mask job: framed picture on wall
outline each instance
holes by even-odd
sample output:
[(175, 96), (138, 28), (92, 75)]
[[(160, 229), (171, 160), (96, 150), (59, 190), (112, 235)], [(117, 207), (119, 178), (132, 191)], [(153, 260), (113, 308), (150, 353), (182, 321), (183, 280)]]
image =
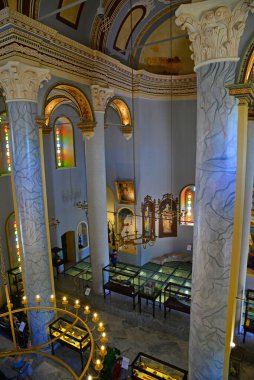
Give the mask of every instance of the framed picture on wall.
[(118, 246), (119, 251), (122, 251), (127, 253), (136, 254), (136, 246), (131, 243), (128, 238), (128, 237), (133, 238), (135, 234), (136, 226), (136, 222), (134, 212), (133, 210), (127, 207), (121, 207), (117, 212), (117, 232), (121, 239), (120, 238), (119, 248)]
[(116, 189), (117, 193), (118, 203), (123, 204), (135, 204), (135, 192), (134, 181), (130, 180), (127, 180), (123, 181), (115, 181)]
[(176, 237), (177, 235), (177, 210), (178, 200), (173, 198), (172, 194), (164, 194), (162, 200), (158, 200), (159, 206), (158, 205), (159, 211), (159, 238), (168, 237)]

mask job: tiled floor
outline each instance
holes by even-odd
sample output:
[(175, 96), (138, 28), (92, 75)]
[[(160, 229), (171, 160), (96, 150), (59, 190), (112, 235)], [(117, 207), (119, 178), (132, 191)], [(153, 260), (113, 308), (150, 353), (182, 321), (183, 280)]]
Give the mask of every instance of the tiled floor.
[[(144, 352), (165, 361), (175, 365), (184, 369), (188, 369), (188, 352), (189, 326), (190, 316), (173, 310), (167, 313), (167, 319), (165, 320), (163, 315), (163, 311), (156, 306), (156, 314), (154, 319), (152, 316), (152, 305), (143, 303), (141, 315), (137, 308), (132, 310), (132, 300), (115, 293), (105, 299), (101, 296), (91, 294), (87, 297), (84, 293), (86, 287), (76, 283), (75, 277), (71, 276), (60, 274), (56, 280), (56, 288), (59, 301), (63, 295), (70, 295), (69, 305), (74, 303), (75, 298), (79, 298), (83, 305), (89, 303), (92, 309), (98, 312), (102, 321), (104, 322), (109, 339), (108, 346), (117, 348), (123, 356), (129, 358), (131, 362), (139, 352)], [(65, 370), (43, 357), (33, 357), (33, 364), (34, 371), (33, 378), (37, 380), (68, 380), (72, 378)], [(245, 360), (243, 364), (241, 380), (254, 380), (254, 334), (247, 334), (245, 345), (243, 344), (241, 335), (235, 338), (235, 342), (245, 350)], [(79, 354), (70, 350), (66, 347), (59, 346), (56, 350), (56, 355), (61, 358), (68, 364), (79, 374), (81, 370), (80, 359)], [(0, 336), (0, 350), (7, 349), (10, 347), (10, 342)], [(0, 370), (4, 365), (8, 365), (8, 361), (0, 359)], [(127, 379), (127, 372), (123, 374), (122, 379)]]

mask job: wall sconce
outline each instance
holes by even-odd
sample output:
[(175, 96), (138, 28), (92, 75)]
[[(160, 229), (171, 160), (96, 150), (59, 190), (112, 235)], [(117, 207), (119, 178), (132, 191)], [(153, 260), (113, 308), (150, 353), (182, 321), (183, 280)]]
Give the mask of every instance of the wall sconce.
[(53, 217), (49, 219), (49, 226), (52, 227), (57, 227), (60, 223), (61, 222), (57, 219)]
[(87, 201), (78, 201), (74, 203), (74, 206), (83, 210), (85, 210), (86, 214), (86, 218), (88, 219), (88, 205)]

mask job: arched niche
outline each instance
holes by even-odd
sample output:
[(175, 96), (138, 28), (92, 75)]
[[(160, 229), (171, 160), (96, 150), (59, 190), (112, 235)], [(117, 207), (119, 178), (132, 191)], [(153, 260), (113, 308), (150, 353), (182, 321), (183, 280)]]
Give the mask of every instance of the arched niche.
[[(131, 208), (127, 207), (122, 207), (117, 210), (117, 235), (121, 237), (123, 240), (127, 236), (126, 232), (128, 232), (131, 237), (133, 238), (135, 234), (136, 228), (136, 221), (134, 212)], [(120, 252), (121, 251), (132, 254), (136, 254), (136, 246), (132, 244), (127, 243), (119, 246), (118, 248)]]
[(89, 247), (89, 240), (88, 225), (86, 221), (82, 221), (78, 224), (77, 229), (77, 242), (78, 250), (81, 251)]

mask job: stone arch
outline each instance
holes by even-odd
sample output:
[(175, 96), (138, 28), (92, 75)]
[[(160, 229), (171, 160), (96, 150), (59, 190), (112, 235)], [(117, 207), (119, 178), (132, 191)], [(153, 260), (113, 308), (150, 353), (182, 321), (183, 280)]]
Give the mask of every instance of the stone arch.
[(74, 85), (65, 83), (59, 83), (51, 87), (48, 92), (44, 103), (45, 121), (46, 125), (49, 125), (50, 121), (51, 114), (53, 113), (56, 108), (63, 104), (67, 104), (74, 108), (77, 112), (82, 120), (88, 121), (95, 122), (93, 111), (90, 103), (87, 97), (79, 88)]

